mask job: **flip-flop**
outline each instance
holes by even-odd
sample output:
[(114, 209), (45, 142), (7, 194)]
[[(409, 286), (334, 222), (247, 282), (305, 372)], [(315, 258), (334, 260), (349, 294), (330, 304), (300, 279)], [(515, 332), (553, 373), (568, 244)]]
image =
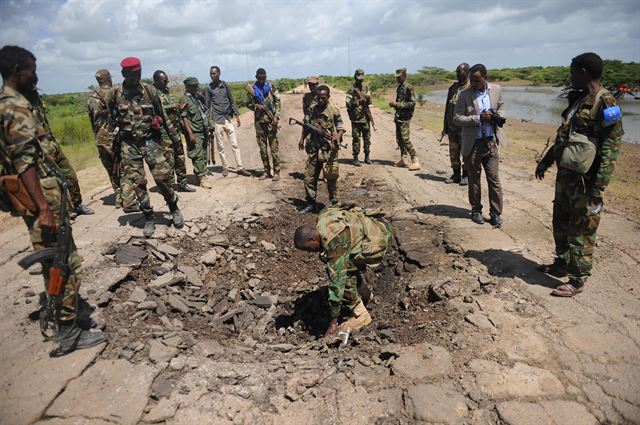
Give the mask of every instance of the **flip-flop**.
[(582, 292), (583, 290), (583, 286), (579, 286), (577, 287), (570, 283), (566, 283), (561, 285), (560, 285), (554, 289), (551, 293), (551, 295), (561, 297), (572, 297)]

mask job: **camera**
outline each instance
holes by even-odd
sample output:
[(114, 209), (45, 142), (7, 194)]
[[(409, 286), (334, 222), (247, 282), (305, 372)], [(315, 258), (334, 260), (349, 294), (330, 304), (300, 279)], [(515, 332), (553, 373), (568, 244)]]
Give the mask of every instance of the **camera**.
[(503, 126), (506, 122), (506, 118), (505, 118), (501, 116), (492, 108), (488, 110), (492, 115), (492, 122), (498, 127), (503, 127)]

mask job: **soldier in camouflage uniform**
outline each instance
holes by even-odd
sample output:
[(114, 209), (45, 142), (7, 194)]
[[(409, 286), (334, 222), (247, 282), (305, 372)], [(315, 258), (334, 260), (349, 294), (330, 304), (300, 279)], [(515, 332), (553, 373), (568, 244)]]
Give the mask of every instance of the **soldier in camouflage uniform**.
[(127, 57), (121, 61), (123, 80), (122, 87), (113, 87), (108, 94), (108, 105), (115, 124), (119, 127), (119, 140), (121, 144), (123, 177), (132, 182), (140, 208), (146, 219), (143, 233), (144, 237), (151, 237), (155, 230), (155, 223), (145, 175), (144, 162), (146, 162), (157, 185), (172, 214), (173, 225), (180, 229), (184, 223), (182, 215), (178, 207), (178, 198), (172, 188), (173, 172), (166, 160), (161, 147), (162, 142), (160, 130), (163, 126), (175, 144), (181, 143), (180, 138), (166, 115), (157, 91), (151, 86), (141, 82), (141, 64), (137, 58)]
[[(622, 127), (621, 114), (615, 120), (605, 119), (606, 113), (617, 109), (615, 97), (601, 86), (600, 80), (603, 70), (603, 63), (600, 57), (594, 53), (586, 53), (573, 58), (571, 65), (571, 79), (574, 90), (569, 97), (569, 107), (562, 113), (562, 124), (558, 130), (554, 146), (549, 150), (536, 169), (535, 174), (541, 180), (547, 168), (555, 161), (558, 165), (553, 212), (553, 232), (555, 244), (556, 258), (552, 264), (541, 266), (542, 271), (558, 277), (568, 276), (568, 282), (557, 287), (551, 294), (558, 296), (571, 297), (582, 292), (587, 277), (591, 275), (593, 252), (596, 240), (596, 233), (600, 220), (603, 203), (602, 195), (611, 179), (624, 132)], [(596, 157), (587, 173), (583, 174), (561, 167), (560, 161), (571, 131), (588, 137), (597, 147)]]
[(199, 83), (196, 77), (189, 77), (183, 81), (185, 88), (185, 93), (180, 102), (185, 105), (181, 114), (183, 125), (187, 139), (188, 155), (192, 160), (197, 185), (206, 188), (212, 188), (211, 182), (208, 180), (207, 159), (207, 120), (204, 106), (197, 95)]
[(355, 83), (346, 91), (346, 106), (352, 126), (352, 143), (353, 163), (356, 167), (361, 165), (358, 158), (360, 151), (361, 138), (364, 143), (364, 162), (371, 165), (370, 154), (370, 138), (371, 132), (369, 118), (364, 108), (371, 104), (371, 97), (369, 91), (368, 85), (364, 83), (364, 71), (361, 69), (357, 69), (354, 74)]
[(120, 179), (119, 172), (115, 172), (114, 163), (116, 159), (113, 149), (114, 137), (114, 130), (109, 113), (107, 102), (107, 95), (112, 86), (112, 80), (111, 75), (107, 69), (101, 69), (94, 74), (100, 87), (91, 93), (88, 100), (88, 113), (95, 137), (95, 141), (100, 159), (109, 176), (111, 184), (114, 190), (116, 208), (124, 207), (125, 212), (132, 212), (139, 211), (133, 188), (130, 182)]
[(442, 135), (447, 135), (449, 142), (449, 151), (451, 166), (454, 174), (446, 180), (446, 184), (457, 183), (463, 186), (468, 184), (466, 169), (464, 167), (461, 158), (461, 127), (456, 126), (453, 121), (454, 111), (458, 96), (461, 92), (470, 86), (469, 81), (469, 75), (470, 65), (467, 63), (461, 63), (456, 69), (456, 74), (458, 81), (454, 83), (449, 87), (446, 102)]
[[(279, 93), (274, 84), (267, 80), (267, 75), (265, 69), (259, 68), (256, 73), (256, 81), (253, 86), (255, 97), (248, 94), (247, 101), (248, 108), (254, 111), (254, 121), (256, 132), (256, 138), (260, 150), (260, 154), (264, 168), (264, 174), (259, 178), (262, 180), (271, 177), (274, 182), (280, 180), (280, 162), (278, 140), (278, 125), (281, 108), (281, 102)], [(270, 166), (268, 152), (270, 149), (273, 166)]]
[(79, 185), (78, 177), (70, 163), (54, 136), (47, 118), (44, 104), (35, 86), (32, 91), (27, 95), (27, 99), (31, 102), (34, 112), (34, 117), (39, 125), (38, 126), (39, 131), (38, 140), (45, 155), (49, 156), (54, 160), (65, 177), (69, 184), (69, 192), (73, 208), (72, 216), (94, 214), (93, 210), (82, 203), (82, 197)]
[[(60, 221), (61, 191), (61, 184), (51, 171), (53, 167), (58, 167), (52, 159), (48, 157), (46, 166), (42, 150), (38, 142), (39, 135), (46, 131), (34, 116), (35, 109), (25, 96), (31, 94), (37, 81), (35, 58), (29, 51), (16, 46), (4, 46), (0, 51), (0, 70), (3, 80), (3, 86), (0, 92), (0, 176), (17, 175), (36, 206), (37, 211), (31, 211), (22, 215), (29, 232), (31, 243), (36, 251), (55, 246), (57, 226)], [(77, 349), (89, 348), (107, 340), (107, 335), (103, 332), (90, 332), (79, 327), (76, 318), (77, 296), (80, 282), (77, 276), (82, 261), (72, 241), (73, 248), (70, 254), (69, 261), (72, 271), (63, 289), (62, 304), (58, 319), (58, 328), (53, 339), (59, 343), (58, 354), (64, 354)], [(49, 269), (52, 264), (42, 263), (42, 272), (46, 288), (49, 283)], [(4, 196), (1, 203), (5, 205)]]
[[(398, 167), (407, 167), (410, 171), (420, 170), (420, 165), (417, 159), (415, 150), (410, 140), (410, 121), (413, 115), (416, 103), (415, 90), (412, 85), (406, 82), (406, 68), (400, 68), (396, 70), (396, 77), (398, 84), (396, 96), (396, 100), (389, 103), (389, 106), (395, 109), (394, 121), (396, 129), (396, 140), (401, 152), (401, 159), (394, 164)], [(405, 161), (405, 157), (409, 154), (411, 161), (408, 165)]]
[[(179, 137), (179, 143), (173, 142), (166, 129), (161, 127), (162, 149), (167, 162), (175, 173), (177, 182), (177, 190), (183, 192), (193, 192), (196, 190), (188, 186), (187, 181), (187, 174), (184, 147)], [(161, 101), (166, 114), (172, 126), (179, 135), (182, 130), (181, 111), (182, 105), (178, 103), (177, 98), (170, 93), (168, 86), (169, 80), (165, 72), (161, 70), (156, 70), (153, 75), (154, 86)]]
[(311, 252), (321, 252), (321, 260), (326, 263), (326, 269), (330, 281), (328, 287), (328, 300), (330, 311), (330, 323), (325, 335), (330, 336), (338, 330), (338, 321), (342, 307), (349, 309), (351, 317), (339, 326), (343, 329), (355, 330), (368, 325), (372, 320), (358, 292), (358, 282), (360, 275), (368, 267), (377, 267), (382, 261), (392, 240), (392, 226), (379, 216), (373, 216), (367, 211), (360, 208), (338, 208), (331, 207), (321, 210), (316, 227), (306, 225), (297, 228), (294, 234), (294, 241), (296, 248)]
[(310, 110), (311, 106), (315, 103), (317, 86), (319, 86), (319, 81), (318, 77), (314, 76), (308, 76), (307, 79), (307, 84), (309, 91), (303, 95), (302, 106), (303, 110), (303, 114), (306, 116)]
[[(316, 210), (317, 183), (321, 172), (323, 172), (327, 184), (329, 195), (329, 200), (331, 204), (337, 203), (338, 193), (337, 181), (339, 176), (338, 161), (337, 163), (339, 145), (342, 141), (342, 137), (345, 131), (339, 109), (329, 103), (330, 91), (326, 85), (320, 85), (316, 93), (316, 102), (305, 117), (304, 121), (316, 127), (327, 130), (333, 137), (331, 141), (317, 134), (308, 134), (303, 127), (299, 143), (299, 150), (305, 149), (308, 155), (304, 176), (304, 182), (307, 205), (299, 212), (308, 213)], [(305, 144), (307, 134), (309, 138)]]

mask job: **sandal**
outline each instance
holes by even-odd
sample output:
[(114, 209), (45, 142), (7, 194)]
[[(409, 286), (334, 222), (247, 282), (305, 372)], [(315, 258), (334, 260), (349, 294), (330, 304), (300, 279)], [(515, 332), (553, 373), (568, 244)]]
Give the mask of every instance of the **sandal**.
[(572, 297), (582, 292), (584, 285), (576, 286), (571, 283), (567, 283), (557, 286), (551, 293), (551, 295), (562, 297)]
[(537, 269), (542, 272), (558, 278), (562, 278), (567, 276), (567, 266), (562, 262), (557, 260), (550, 264), (544, 264), (540, 265)]
[(265, 180), (272, 177), (270, 173), (263, 173), (259, 178), (259, 180)]

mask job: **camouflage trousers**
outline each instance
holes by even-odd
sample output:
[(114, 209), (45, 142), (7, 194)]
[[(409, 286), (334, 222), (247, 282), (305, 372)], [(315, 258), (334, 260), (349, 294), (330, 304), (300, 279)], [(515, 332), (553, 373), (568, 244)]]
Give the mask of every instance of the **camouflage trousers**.
[[(279, 143), (277, 134), (278, 128), (270, 123), (264, 123), (255, 121), (256, 137), (265, 172), (270, 174), (272, 169), (275, 174), (280, 172)], [(269, 151), (270, 149), (273, 167), (270, 166), (269, 157)]]
[(448, 130), (447, 135), (449, 142), (449, 154), (451, 166), (452, 170), (455, 175), (462, 175), (462, 177), (466, 177), (467, 173), (462, 161), (461, 146), (461, 131), (458, 129), (454, 130)]
[[(60, 316), (60, 321), (69, 321), (74, 319), (76, 315), (77, 296), (80, 284), (80, 280), (77, 276), (81, 266), (82, 259), (75, 248), (75, 244), (72, 239), (72, 249), (69, 260), (72, 271), (67, 281), (63, 290), (62, 302)], [(38, 216), (31, 217), (22, 217), (29, 231), (30, 240), (35, 251), (38, 251), (50, 247), (55, 246), (56, 240), (56, 235), (45, 232), (40, 228)], [(44, 196), (52, 211), (56, 222), (60, 222), (60, 214), (61, 192), (57, 179), (51, 177), (46, 178), (41, 178), (40, 181)], [(51, 262), (47, 261), (42, 263), (42, 273), (45, 289), (48, 289), (50, 273)]]
[(172, 171), (172, 175), (171, 179), (173, 183), (173, 175), (175, 172), (176, 182), (180, 185), (187, 185), (187, 179), (186, 162), (184, 148), (182, 142), (178, 143), (173, 142), (170, 137), (162, 138), (162, 151), (167, 162)]
[(351, 311), (352, 311), (361, 299), (358, 292), (358, 276), (360, 272), (356, 269), (355, 271), (347, 271), (347, 276), (345, 280), (336, 282), (331, 278), (328, 287), (328, 300), (330, 308), (330, 312), (331, 318), (336, 318), (340, 315), (340, 311), (343, 307)]
[(596, 233), (601, 217), (600, 213), (588, 216), (586, 206), (589, 198), (588, 191), (585, 187), (581, 176), (573, 174), (564, 174), (560, 172), (556, 178), (555, 195), (553, 209), (553, 233), (557, 257), (565, 261), (570, 280), (584, 282), (591, 273), (593, 258), (593, 253), (596, 240)]
[(395, 121), (396, 137), (396, 141), (400, 149), (402, 156), (408, 155), (413, 158), (417, 155), (410, 140), (410, 121)]
[(70, 163), (68, 159), (63, 152), (58, 143), (54, 141), (50, 141), (44, 149), (46, 153), (50, 155), (53, 158), (61, 172), (67, 181), (68, 185), (68, 189), (72, 204), (76, 206), (82, 203), (82, 198), (77, 175)]
[(130, 182), (125, 179), (121, 179), (118, 175), (113, 172), (114, 166), (114, 154), (111, 146), (102, 144), (96, 144), (100, 160), (108, 174), (110, 179), (110, 182), (114, 191), (116, 206), (121, 206), (126, 208), (136, 204), (136, 196), (133, 188)]
[(368, 155), (370, 152), (370, 144), (371, 146), (370, 137), (371, 133), (369, 123), (367, 122), (352, 122), (352, 153), (354, 157), (359, 155), (361, 146), (361, 138), (363, 142), (363, 150), (365, 155)]
[(196, 132), (194, 130), (196, 141), (195, 145), (191, 147), (187, 146), (187, 155), (192, 161), (194, 172), (197, 178), (201, 179), (205, 177), (208, 173), (207, 166), (207, 147), (204, 133)]
[(173, 172), (168, 163), (163, 153), (159, 142), (152, 139), (147, 140), (131, 141), (126, 140), (122, 142), (122, 178), (127, 180), (132, 186), (134, 190), (142, 212), (146, 214), (151, 214), (153, 210), (151, 206), (144, 166), (144, 162), (146, 162), (156, 183), (160, 192), (168, 205), (177, 202), (178, 199), (172, 187), (173, 179)]
[(312, 150), (308, 141), (307, 148), (308, 156), (304, 173), (304, 180), (305, 194), (307, 202), (314, 202), (316, 198), (318, 181), (321, 171), (327, 183), (330, 202), (337, 202), (338, 194), (338, 189), (337, 182), (339, 175), (339, 171), (337, 159), (337, 151), (333, 151), (326, 153)]

